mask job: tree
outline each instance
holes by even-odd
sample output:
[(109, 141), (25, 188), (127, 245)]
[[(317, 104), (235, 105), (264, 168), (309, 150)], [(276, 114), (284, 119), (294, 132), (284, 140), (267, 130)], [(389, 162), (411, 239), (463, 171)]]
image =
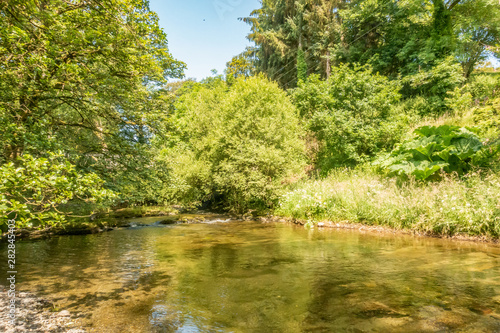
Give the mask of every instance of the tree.
[(255, 74), (256, 68), (255, 70), (254, 57), (255, 50), (252, 48), (247, 48), (244, 52), (232, 58), (231, 61), (226, 64), (225, 74), (226, 76), (226, 81), (230, 84), (234, 83), (234, 80), (241, 76), (245, 77), (249, 77)]
[[(497, 1), (483, 0), (478, 0), (474, 1), (464, 1), (457, 5), (454, 14), (456, 18), (455, 32), (458, 36), (457, 41), (457, 56), (462, 66), (465, 78), (468, 78), (478, 63), (486, 59), (500, 42), (500, 5)], [(499, 55), (495, 56), (500, 59)]]
[(453, 50), (454, 38), (455, 37), (453, 33), (451, 12), (450, 8), (446, 7), (444, 0), (433, 0), (433, 13), (432, 17), (433, 25), (433, 29), (431, 35), (432, 46), (430, 48), (434, 50), (436, 58), (441, 58), (449, 56)]
[(70, 161), (77, 166), (79, 171), (96, 172), (107, 179), (109, 185), (120, 185), (116, 176), (126, 170), (139, 170), (148, 160), (144, 153), (154, 130), (150, 125), (168, 109), (167, 103), (157, 92), (167, 81), (168, 77), (181, 77), (185, 65), (172, 57), (168, 49), (166, 35), (159, 27), (157, 15), (150, 11), (146, 0), (78, 0), (74, 1), (54, 0), (0, 1), (0, 123), (2, 134), (0, 161), (18, 163), (18, 157), (26, 153), (41, 157), (48, 151), (62, 150)]
[(293, 87), (290, 83), (296, 82), (298, 72), (294, 65), (307, 64), (308, 74), (316, 73), (324, 77), (329, 77), (332, 64), (349, 63), (369, 64), (377, 71), (392, 78), (415, 74), (422, 70), (430, 70), (449, 56), (454, 56), (460, 59), (466, 77), (470, 74), (476, 62), (484, 58), (492, 48), (499, 43), (498, 25), (500, 5), (494, 0), (420, 0), (397, 1), (377, 0), (314, 0), (292, 1), (267, 0), (262, 2), (262, 7), (252, 13), (250, 17), (243, 19), (251, 25), (252, 32), (247, 37), (257, 45), (257, 69), (279, 82), (283, 87)]
[(344, 65), (339, 67), (335, 67), (330, 78), (326, 81), (320, 80), (319, 75), (311, 75), (306, 82), (299, 82), (299, 86), (293, 92), (294, 103), (299, 110), (306, 128), (315, 136), (319, 143), (317, 167), (326, 175), (332, 168), (344, 166), (353, 166), (367, 161), (381, 150), (391, 148), (398, 140), (404, 127), (400, 126), (406, 119), (399, 119), (401, 115), (396, 112), (394, 107), (401, 97), (398, 83), (378, 74), (373, 74), (371, 68), (355, 66), (354, 70)]
[(297, 52), (297, 79), (300, 81), (305, 81), (307, 78), (307, 64), (305, 60), (305, 54), (303, 50), (299, 49)]
[(341, 62), (350, 63), (370, 64), (374, 70), (395, 79), (399, 75), (406, 75), (413, 74), (421, 70), (432, 68), (437, 58), (436, 49), (437, 42), (432, 39), (433, 29), (433, 21), (434, 3), (429, 0), (390, 1), (380, 0), (369, 0), (365, 1), (354, 1), (340, 11), (344, 36), (344, 46), (338, 45), (335, 50), (335, 55)]
[(174, 196), (179, 200), (198, 203), (209, 202), (237, 212), (245, 212), (249, 209), (264, 209), (273, 205), (284, 183), (303, 174), (304, 160), (304, 142), (297, 112), (286, 93), (280, 89), (278, 85), (261, 76), (255, 76), (250, 78), (240, 77), (230, 87), (223, 81), (209, 85), (199, 84), (178, 100), (176, 118), (177, 135), (164, 143), (164, 154), (167, 158), (172, 171), (173, 182), (170, 188)]
[(88, 202), (96, 203), (115, 198), (113, 193), (103, 188), (103, 181), (95, 174), (91, 173), (83, 175), (77, 172), (74, 166), (65, 159), (60, 153), (56, 154), (49, 153), (47, 158), (35, 158), (28, 154), (21, 155), (18, 167), (12, 161), (0, 166), (0, 177), (2, 181), (0, 185), (0, 228), (4, 226), (9, 218), (15, 219), (18, 227), (43, 227), (65, 221), (66, 216), (75, 216), (71, 211), (59, 211), (60, 207), (77, 198), (81, 203)]
[(252, 32), (246, 37), (257, 45), (256, 54), (256, 66), (258, 71), (266, 73), (269, 77), (276, 80), (284, 87), (293, 87), (297, 83), (299, 73), (303, 79), (310, 73), (320, 73), (325, 77), (329, 75), (329, 63), (330, 59), (329, 50), (340, 36), (337, 9), (345, 2), (340, 0), (333, 1), (325, 0), (311, 0), (291, 1), (266, 0), (262, 2), (262, 7), (252, 12), (251, 16), (242, 19), (251, 26)]
[[(151, 96), (149, 85), (162, 85), (168, 76), (182, 76), (183, 64), (174, 60), (168, 51), (166, 37), (158, 25), (156, 14), (150, 12), (146, 2), (123, 0), (84, 0), (75, 2), (57, 1), (13, 1), (1, 3), (0, 41), (2, 66), (0, 74), (0, 99), (4, 117), (9, 118), (16, 126), (8, 129), (2, 155), (4, 160), (13, 160), (27, 149), (36, 149), (44, 140), (41, 134), (37, 141), (26, 137), (26, 132), (33, 136), (41, 132), (35, 127), (42, 126), (52, 134), (61, 134), (72, 127), (90, 134), (105, 147), (105, 137), (117, 135), (120, 130), (128, 126), (138, 130), (143, 121), (142, 113), (152, 104), (148, 100)], [(136, 108), (143, 102), (147, 102), (146, 107)]]
[(343, 47), (344, 37), (341, 28), (342, 22), (339, 11), (347, 5), (346, 1), (340, 0), (314, 0), (309, 7), (305, 8), (304, 19), (307, 23), (305, 27), (306, 34), (310, 39), (314, 41), (309, 51), (316, 57), (314, 58), (322, 60), (317, 62), (313, 72), (319, 73), (326, 78), (330, 78), (332, 63), (331, 50), (336, 44)]

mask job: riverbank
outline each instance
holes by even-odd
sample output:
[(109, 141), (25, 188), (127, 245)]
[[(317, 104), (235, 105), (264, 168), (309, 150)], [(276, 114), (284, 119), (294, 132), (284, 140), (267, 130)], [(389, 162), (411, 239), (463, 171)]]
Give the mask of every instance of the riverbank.
[(296, 185), (288, 192), (281, 196), (279, 204), (273, 215), (298, 220), (313, 225), (327, 221), (335, 221), (327, 223), (349, 227), (394, 230), (398, 232), (428, 236), (498, 242), (500, 231), (500, 176), (493, 174), (483, 175), (476, 173), (461, 179), (451, 177), (445, 178), (438, 182), (419, 183), (410, 181), (400, 184), (394, 179), (387, 178), (368, 172), (350, 171), (344, 170), (333, 173), (326, 179), (305, 181)]
[(49, 227), (44, 229), (16, 229), (16, 238), (41, 239), (64, 235), (81, 235), (105, 232), (120, 228), (127, 228), (141, 226), (134, 222), (133, 218), (154, 217), (164, 217), (155, 223), (161, 224), (198, 223), (219, 218), (237, 220), (285, 221), (303, 225), (349, 229), (356, 229), (362, 231), (405, 234), (481, 242), (499, 243), (500, 227), (500, 177), (493, 173), (484, 176), (476, 173), (461, 179), (449, 177), (437, 182), (419, 183), (410, 181), (399, 185), (395, 179), (386, 178), (368, 171), (356, 171), (340, 170), (321, 180), (307, 180), (296, 184), (286, 193), (282, 195), (277, 208), (266, 217), (251, 215), (220, 215), (199, 211), (189, 215), (179, 206), (138, 207), (124, 208), (95, 215), (93, 221), (81, 222)]
[(406, 229), (395, 229), (387, 226), (377, 225), (371, 225), (346, 221), (329, 221), (327, 220), (317, 221), (313, 223), (309, 220), (298, 219), (289, 217), (279, 216), (268, 216), (257, 219), (264, 223), (284, 223), (298, 225), (305, 227), (343, 229), (356, 231), (362, 233), (366, 233), (378, 235), (403, 235), (427, 238), (450, 239), (448, 240), (468, 242), (483, 243), (487, 245), (500, 245), (500, 239), (484, 236), (473, 236), (461, 234), (447, 235), (427, 233), (416, 230)]
[[(4, 302), (0, 303), (0, 332), (8, 333), (31, 332), (43, 333), (47, 332), (56, 333), (85, 333), (86, 331), (79, 328), (77, 322), (78, 318), (70, 313), (69, 311), (51, 312), (54, 306), (50, 301), (30, 293), (20, 292), (16, 294), (17, 304), (15, 325), (13, 327), (9, 322), (10, 318), (8, 318), (9, 311), (8, 302)], [(4, 300), (9, 300), (6, 289), (0, 286), (0, 298)]]
[[(111, 214), (106, 218), (89, 222), (73, 223), (51, 226), (43, 229), (31, 228), (19, 228), (15, 229), (16, 239), (26, 239), (33, 240), (46, 239), (59, 236), (99, 234), (97, 233), (109, 232), (117, 229), (121, 229), (152, 226), (157, 225), (187, 224), (194, 223), (201, 223), (209, 221), (236, 220), (249, 220), (254, 218), (249, 216), (237, 216), (223, 215), (206, 212), (198, 212), (191, 214), (167, 213), (158, 215), (150, 214), (136, 214), (129, 212), (124, 212), (123, 210), (116, 215)], [(145, 217), (158, 217), (154, 224), (142, 223), (134, 220), (143, 218)], [(0, 237), (0, 241), (7, 241), (7, 232)]]
[[(143, 206), (139, 207), (122, 208), (113, 210), (98, 212), (85, 219), (81, 218), (70, 221), (66, 223), (49, 226), (44, 228), (30, 227), (26, 227), (16, 228), (15, 233), (17, 239), (44, 239), (56, 236), (73, 235), (80, 235), (93, 234), (111, 231), (117, 228), (124, 228), (131, 227), (129, 219), (136, 218), (158, 216), (165, 216), (167, 222), (170, 218), (168, 217), (179, 215), (182, 208), (174, 206), (170, 207), (164, 206)], [(4, 231), (0, 237), (0, 241), (5, 241), (7, 235)], [(77, 207), (72, 207), (73, 211)], [(88, 212), (81, 212), (83, 214)]]
[[(384, 225), (376, 225), (345, 220), (339, 221), (332, 221), (325, 219), (318, 220), (304, 219), (280, 215), (272, 215), (256, 217), (248, 216), (236, 216), (222, 215), (207, 213), (200, 213), (196, 214), (184, 214), (165, 217), (160, 215), (159, 220), (153, 224), (148, 224), (133, 222), (134, 218), (129, 218), (125, 220), (104, 223), (87, 223), (69, 226), (59, 226), (46, 228), (41, 230), (37, 229), (16, 229), (16, 239), (35, 240), (46, 239), (61, 236), (96, 234), (121, 229), (143, 227), (150, 227), (156, 225), (189, 224), (194, 223), (206, 223), (210, 221), (220, 221), (230, 219), (234, 221), (259, 221), (265, 223), (285, 223), (299, 225), (306, 227), (347, 229), (365, 233), (392, 235), (408, 235), (421, 237), (425, 237), (449, 239), (458, 241), (477, 242), (493, 244), (500, 244), (500, 239), (482, 235), (455, 234), (451, 235), (437, 233), (415, 229), (399, 229)], [(6, 241), (6, 234), (4, 234), (0, 241)]]

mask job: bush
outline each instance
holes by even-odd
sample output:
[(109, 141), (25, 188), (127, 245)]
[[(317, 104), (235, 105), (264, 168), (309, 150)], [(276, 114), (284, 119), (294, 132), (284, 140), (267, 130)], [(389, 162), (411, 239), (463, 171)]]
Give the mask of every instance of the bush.
[(263, 77), (238, 78), (230, 88), (223, 82), (207, 87), (199, 85), (191, 92), (181, 97), (177, 103), (177, 116), (174, 121), (178, 130), (176, 138), (171, 140), (164, 150), (165, 156), (169, 156), (174, 183), (171, 189), (172, 197), (185, 201), (202, 203), (208, 201), (238, 212), (242, 212), (252, 209), (264, 209), (273, 205), (283, 184), (294, 177), (300, 177), (304, 168), (305, 145), (297, 111), (286, 94), (278, 86)]
[(298, 88), (293, 93), (294, 103), (298, 108), (308, 130), (312, 132), (322, 144), (318, 153), (317, 167), (321, 169), (324, 174), (334, 167), (343, 166), (352, 166), (366, 161), (373, 157), (379, 151), (392, 148), (405, 132), (408, 124), (408, 118), (400, 109), (395, 107), (400, 98), (398, 83), (389, 81), (386, 77), (373, 73), (369, 67), (365, 66), (352, 69), (347, 66), (342, 66), (332, 70), (332, 76), (326, 81), (320, 80), (319, 76), (310, 76), (306, 82), (300, 82)]
[(381, 158), (375, 164), (390, 175), (395, 175), (407, 177), (413, 176), (417, 179), (422, 180), (438, 177), (441, 170), (447, 173), (457, 172), (460, 175), (465, 175), (474, 166), (487, 166), (496, 155), (498, 151), (497, 147), (485, 147), (478, 136), (469, 129), (446, 125), (437, 127), (431, 126), (423, 126), (414, 131), (415, 137), (404, 142), (387, 156)]
[(431, 98), (427, 98), (422, 96), (413, 96), (415, 97), (408, 98), (403, 101), (402, 105), (406, 113), (416, 115), (420, 117), (427, 115), (434, 114), (436, 109), (441, 108), (441, 102), (439, 99), (436, 104), (432, 104), (436, 102), (436, 100)]
[[(448, 91), (448, 97), (444, 99), (448, 108), (458, 113), (463, 113), (472, 107), (482, 108), (480, 106), (487, 106), (491, 104), (491, 102), (495, 103), (494, 98), (500, 95), (500, 79), (491, 75), (483, 74), (473, 76), (467, 84), (461, 87), (457, 87), (452, 91)], [(481, 114), (482, 110), (479, 111)]]
[(500, 77), (496, 77), (492, 75), (485, 74), (481, 74), (472, 76), (469, 82), (466, 87), (467, 91), (471, 94), (473, 98), (477, 103), (486, 101), (495, 97), (496, 96), (500, 95)]
[(490, 101), (484, 106), (477, 107), (473, 109), (473, 120), (483, 136), (489, 139), (496, 140), (500, 137), (500, 97)]

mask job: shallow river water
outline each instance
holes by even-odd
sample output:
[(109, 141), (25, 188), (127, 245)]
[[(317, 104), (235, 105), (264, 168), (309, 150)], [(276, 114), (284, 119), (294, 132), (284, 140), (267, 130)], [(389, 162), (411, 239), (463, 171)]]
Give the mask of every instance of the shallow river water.
[[(96, 235), (58, 237), (49, 240), (32, 242), (17, 242), (18, 290), (33, 292), (50, 299), (59, 309), (81, 314), (81, 322), (89, 332), (500, 332), (500, 248), (489, 245), (404, 236), (364, 234), (357, 231), (326, 229), (309, 230), (291, 225), (231, 221), (225, 222), (130, 228)], [(142, 223), (152, 223), (163, 218), (135, 219)], [(4, 263), (0, 263), (0, 279), (5, 280)], [(5, 259), (6, 245), (1, 244), (0, 251)]]

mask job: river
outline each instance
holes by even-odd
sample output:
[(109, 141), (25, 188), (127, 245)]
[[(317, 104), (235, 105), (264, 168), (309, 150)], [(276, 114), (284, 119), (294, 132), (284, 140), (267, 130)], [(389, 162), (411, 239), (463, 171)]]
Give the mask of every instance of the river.
[[(455, 332), (500, 332), (500, 247), (476, 243), (332, 229), (308, 229), (298, 226), (276, 223), (223, 221), (207, 223), (162, 226), (153, 223), (163, 218), (134, 219), (152, 226), (123, 229), (95, 235), (57, 237), (45, 241), (17, 241), (17, 288), (22, 291), (29, 291), (50, 299), (59, 309), (81, 314), (81, 324), (90, 332)], [(6, 280), (5, 263), (0, 263), (0, 279)], [(6, 244), (0, 244), (1, 257), (6, 259)]]

